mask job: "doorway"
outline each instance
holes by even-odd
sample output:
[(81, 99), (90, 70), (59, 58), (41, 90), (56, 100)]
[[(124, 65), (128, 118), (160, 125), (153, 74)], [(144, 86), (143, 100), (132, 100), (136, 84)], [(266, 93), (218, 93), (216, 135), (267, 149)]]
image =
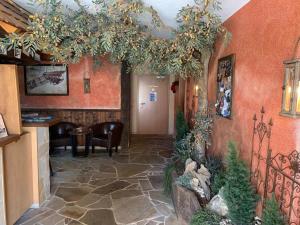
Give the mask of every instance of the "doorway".
[(132, 103), (132, 117), (133, 122), (132, 127), (132, 133), (139, 134), (154, 134), (165, 135), (170, 134), (170, 128), (169, 119), (170, 108), (171, 98), (170, 100), (169, 85), (170, 81), (169, 77), (157, 77), (153, 75), (134, 75), (133, 78), (132, 87), (133, 91), (132, 96), (133, 96)]

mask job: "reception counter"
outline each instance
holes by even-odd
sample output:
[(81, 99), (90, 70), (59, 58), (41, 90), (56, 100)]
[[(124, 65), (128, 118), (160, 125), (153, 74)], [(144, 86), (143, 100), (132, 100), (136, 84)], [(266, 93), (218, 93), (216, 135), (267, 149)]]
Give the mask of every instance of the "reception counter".
[(33, 196), (33, 203), (32, 207), (39, 207), (46, 199), (50, 197), (50, 179), (49, 156), (49, 127), (58, 123), (60, 119), (54, 119), (46, 122), (32, 123), (23, 123), (23, 130), (31, 134), (32, 152), (33, 179), (33, 189), (34, 187)]
[(23, 123), (21, 135), (10, 135), (4, 138), (0, 138), (0, 224), (12, 225), (30, 208), (38, 208), (46, 199), (50, 197), (50, 180), (49, 157), (49, 126), (53, 125), (59, 122), (59, 120), (55, 119), (44, 123)]

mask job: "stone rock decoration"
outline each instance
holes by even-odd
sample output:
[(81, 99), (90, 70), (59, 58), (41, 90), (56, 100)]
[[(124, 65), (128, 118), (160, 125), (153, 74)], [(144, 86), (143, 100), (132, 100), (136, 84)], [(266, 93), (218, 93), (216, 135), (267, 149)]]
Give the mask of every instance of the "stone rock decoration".
[(210, 202), (208, 203), (207, 208), (213, 212), (220, 216), (225, 217), (228, 215), (228, 207), (223, 197), (223, 188), (221, 188), (218, 194), (212, 198)]
[[(172, 198), (175, 209), (179, 223), (179, 224), (184, 225), (189, 225), (192, 217), (197, 211), (201, 209), (201, 207), (196, 195), (196, 193), (184, 187), (183, 187), (175, 182), (174, 184), (173, 182), (172, 193)], [(173, 178), (177, 176), (173, 174)]]
[(209, 202), (210, 196), (210, 187), (209, 189), (211, 175), (207, 168), (202, 164), (201, 165), (199, 169), (197, 171), (197, 163), (191, 159), (189, 157), (186, 162), (184, 175), (189, 174), (188, 173), (192, 175), (192, 179), (190, 181), (190, 185), (192, 189), (196, 192), (201, 199), (205, 199)]
[(230, 219), (222, 219), (222, 222), (221, 220), (220, 225), (233, 225)]
[(197, 168), (197, 163), (190, 158), (186, 160), (185, 166), (185, 170), (184, 174), (186, 174), (190, 172), (195, 171)]

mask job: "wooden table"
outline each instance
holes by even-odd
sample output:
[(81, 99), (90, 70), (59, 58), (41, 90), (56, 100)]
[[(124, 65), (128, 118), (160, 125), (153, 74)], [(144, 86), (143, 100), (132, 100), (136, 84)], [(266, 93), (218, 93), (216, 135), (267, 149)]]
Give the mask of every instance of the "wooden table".
[[(82, 156), (87, 157), (89, 153), (90, 139), (90, 135), (89, 135), (91, 131), (88, 128), (84, 127), (78, 127), (80, 128), (76, 128), (72, 131), (70, 133), (72, 141), (72, 153), (73, 157), (80, 156)], [(78, 151), (78, 146), (79, 144), (86, 147), (85, 148), (84, 154), (79, 154)]]

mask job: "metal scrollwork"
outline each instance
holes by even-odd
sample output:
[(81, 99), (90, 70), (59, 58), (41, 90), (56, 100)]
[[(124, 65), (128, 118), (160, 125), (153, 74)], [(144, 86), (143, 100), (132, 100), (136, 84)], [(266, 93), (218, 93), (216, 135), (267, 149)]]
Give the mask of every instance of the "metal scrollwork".
[(264, 205), (266, 199), (270, 197), (274, 193), (276, 198), (279, 202), (281, 211), (284, 213), (286, 221), (291, 225), (300, 225), (300, 153), (295, 150), (288, 154), (279, 153), (273, 156), (270, 144), (273, 122), (271, 118), (267, 124), (264, 120), (265, 114), (264, 108), (262, 107), (259, 120), (255, 114), (253, 120), (252, 151), (251, 149), (251, 180), (257, 191), (261, 196), (260, 206)]
[(291, 154), (286, 155), (279, 153), (267, 160), (267, 172), (268, 176), (266, 179), (266, 188), (264, 196), (264, 199), (268, 197), (271, 193), (275, 193), (280, 204), (280, 208), (285, 215), (286, 219), (289, 224), (293, 224), (298, 225), (300, 224), (300, 171), (299, 167), (300, 163), (300, 153), (295, 150), (290, 153)]
[(264, 120), (265, 112), (263, 106), (260, 112), (260, 118), (258, 119), (256, 114), (254, 115), (253, 120), (253, 130), (252, 139), (251, 162), (250, 166), (251, 170), (251, 181), (254, 184), (258, 194), (263, 192), (264, 183), (266, 175), (266, 167), (267, 153), (270, 148), (270, 144), (271, 134), (273, 122), (271, 118), (267, 124)]

